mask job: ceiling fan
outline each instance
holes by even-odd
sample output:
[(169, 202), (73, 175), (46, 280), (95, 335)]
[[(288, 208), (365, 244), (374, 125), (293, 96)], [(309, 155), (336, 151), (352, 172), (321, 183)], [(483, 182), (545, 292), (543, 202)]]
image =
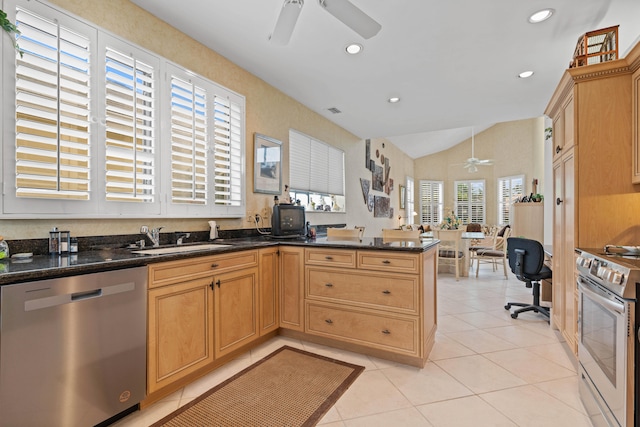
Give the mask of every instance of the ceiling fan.
[[(368, 39), (376, 35), (381, 30), (381, 25), (348, 0), (318, 0), (318, 4), (324, 9), (357, 33), (364, 38)], [(304, 0), (285, 0), (275, 26), (270, 38), (271, 42), (278, 45), (284, 45), (288, 44), (302, 8), (304, 4)]]
[(474, 150), (474, 132), (472, 126), (472, 150), (471, 157), (467, 159), (463, 167), (468, 170), (469, 173), (474, 173), (478, 171), (477, 166), (487, 166), (493, 164), (493, 160), (489, 159), (480, 159), (475, 157)]

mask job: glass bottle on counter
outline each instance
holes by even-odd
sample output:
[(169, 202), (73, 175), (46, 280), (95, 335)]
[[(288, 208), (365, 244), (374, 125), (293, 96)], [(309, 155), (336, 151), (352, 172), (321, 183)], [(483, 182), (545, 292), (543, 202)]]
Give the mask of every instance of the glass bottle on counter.
[(60, 234), (56, 226), (48, 233), (50, 234), (49, 239), (49, 253), (52, 254), (58, 254), (59, 250)]
[(10, 257), (9, 248), (7, 243), (4, 239), (3, 236), (0, 236), (0, 259), (6, 259)]

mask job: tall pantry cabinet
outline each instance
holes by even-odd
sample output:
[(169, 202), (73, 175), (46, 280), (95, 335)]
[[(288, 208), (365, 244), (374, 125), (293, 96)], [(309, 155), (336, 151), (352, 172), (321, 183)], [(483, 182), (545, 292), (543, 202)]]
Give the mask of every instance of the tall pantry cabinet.
[[(637, 229), (637, 212), (640, 207), (640, 187), (632, 185), (633, 170), (640, 170), (632, 161), (634, 152), (632, 140), (632, 77), (640, 65), (640, 43), (623, 59), (566, 70), (545, 111), (553, 123), (553, 205), (553, 296), (552, 323), (561, 331), (572, 351), (577, 352), (577, 296), (575, 261), (575, 248), (601, 250), (605, 244), (640, 244), (640, 235)], [(640, 92), (635, 88), (635, 103)]]

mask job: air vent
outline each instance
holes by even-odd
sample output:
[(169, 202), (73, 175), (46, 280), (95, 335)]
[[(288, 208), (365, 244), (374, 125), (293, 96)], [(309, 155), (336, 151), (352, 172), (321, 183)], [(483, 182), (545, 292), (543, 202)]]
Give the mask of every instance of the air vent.
[(332, 107), (327, 109), (329, 110), (328, 111), (332, 112), (334, 114), (340, 114), (341, 112), (338, 108)]

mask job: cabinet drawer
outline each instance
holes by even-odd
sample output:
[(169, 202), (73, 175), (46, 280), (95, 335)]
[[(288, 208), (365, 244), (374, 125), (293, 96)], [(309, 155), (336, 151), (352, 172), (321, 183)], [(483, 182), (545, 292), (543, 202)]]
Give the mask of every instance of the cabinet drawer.
[(258, 262), (258, 254), (257, 250), (237, 252), (224, 255), (218, 255), (192, 258), (149, 265), (149, 287), (152, 288), (182, 281), (186, 279), (204, 276), (215, 273), (223, 272), (232, 269), (243, 269), (257, 266)]
[(420, 259), (420, 254), (398, 253), (391, 253), (388, 251), (358, 251), (358, 268), (394, 272), (415, 273), (419, 273)]
[(317, 265), (356, 268), (356, 251), (352, 250), (328, 249), (315, 249), (305, 249), (305, 263), (309, 265)]
[(418, 355), (419, 350), (418, 341), (418, 318), (404, 317), (388, 313), (382, 314), (378, 312), (342, 307), (330, 307), (308, 302), (306, 315), (307, 323), (306, 332), (316, 335), (328, 337), (381, 349), (413, 355)]
[(317, 267), (306, 267), (307, 281), (306, 297), (312, 299), (352, 303), (373, 308), (391, 309), (412, 314), (418, 314), (419, 288), (418, 276), (395, 274), (364, 272), (357, 270), (344, 271)]

